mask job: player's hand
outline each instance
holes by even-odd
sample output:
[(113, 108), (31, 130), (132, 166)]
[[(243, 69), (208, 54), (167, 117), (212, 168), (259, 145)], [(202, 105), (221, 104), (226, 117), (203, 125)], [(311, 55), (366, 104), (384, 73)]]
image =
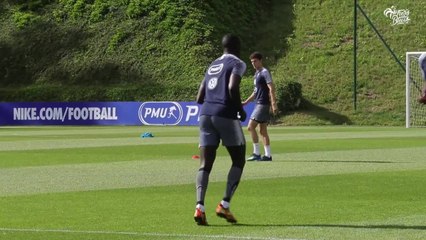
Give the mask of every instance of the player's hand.
[(246, 120), (247, 116), (246, 112), (243, 110), (242, 109), (239, 113), (239, 119), (242, 123), (243, 122)]
[(272, 114), (275, 116), (279, 113), (278, 108), (276, 104), (273, 104), (272, 107)]
[(276, 108), (274, 109), (273, 110), (273, 115), (275, 116), (279, 114), (279, 110)]

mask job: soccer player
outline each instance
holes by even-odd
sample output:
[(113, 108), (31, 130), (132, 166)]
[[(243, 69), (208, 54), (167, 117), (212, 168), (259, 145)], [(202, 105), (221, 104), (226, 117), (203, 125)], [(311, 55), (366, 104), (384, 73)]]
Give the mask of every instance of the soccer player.
[(422, 76), (422, 77), (424, 81), (424, 85), (423, 90), (422, 97), (418, 99), (419, 102), (423, 104), (426, 104), (426, 53), (424, 53), (420, 55), (419, 60), (419, 66)]
[[(251, 63), (256, 71), (254, 77), (254, 83), (255, 87), (253, 93), (243, 102), (243, 106), (253, 100), (256, 100), (256, 104), (249, 121), (248, 126), (248, 130), (251, 136), (253, 143), (253, 154), (246, 160), (251, 161), (272, 161), (272, 158), (270, 146), (270, 140), (267, 128), (270, 117), (270, 108), (272, 105), (272, 111), (274, 115), (278, 112), (276, 101), (275, 88), (269, 71), (263, 66), (262, 59), (262, 54), (258, 52), (253, 52), (250, 56)], [(259, 132), (261, 136), (265, 152), (263, 157), (260, 156), (259, 137), (256, 129), (259, 124)]]
[(222, 39), (223, 55), (211, 63), (199, 88), (197, 96), (197, 102), (201, 104), (199, 124), (200, 130), (199, 136), (200, 138), (200, 167), (196, 176), (196, 208), (194, 216), (195, 222), (199, 225), (207, 225), (204, 203), (206, 193), (209, 180), (209, 175), (211, 171), (216, 157), (216, 153), (220, 140), (226, 148), (232, 161), (232, 165), (228, 173), (226, 189), (222, 200), (218, 205), (216, 209), (217, 216), (224, 218), (231, 223), (238, 222), (230, 211), (230, 202), (242, 176), (245, 160), (246, 143), (240, 121), (245, 121), (246, 114), (242, 106), (240, 94), (240, 81), (246, 69), (246, 65), (243, 61), (239, 59), (240, 49), (240, 39), (233, 34), (227, 34)]

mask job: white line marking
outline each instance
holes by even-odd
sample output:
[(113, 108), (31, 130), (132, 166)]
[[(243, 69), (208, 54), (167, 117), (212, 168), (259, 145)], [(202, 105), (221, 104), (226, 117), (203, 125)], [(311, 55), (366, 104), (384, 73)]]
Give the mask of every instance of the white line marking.
[(156, 233), (131, 232), (117, 231), (106, 231), (86, 230), (88, 231), (80, 230), (53, 229), (26, 229), (4, 228), (0, 228), (0, 232), (25, 232), (32, 233), (30, 232), (37, 233), (60, 233), (83, 234), (88, 234), (111, 235), (129, 235), (136, 236), (167, 237), (174, 238), (172, 237), (197, 238), (224, 239), (262, 240), (308, 240), (306, 239), (282, 238), (268, 237), (260, 237), (238, 236), (216, 235), (208, 235), (178, 234)]

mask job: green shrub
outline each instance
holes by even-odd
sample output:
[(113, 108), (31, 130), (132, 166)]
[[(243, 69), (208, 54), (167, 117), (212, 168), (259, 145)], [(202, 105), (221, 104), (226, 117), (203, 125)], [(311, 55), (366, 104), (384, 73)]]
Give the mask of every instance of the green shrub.
[(15, 23), (18, 28), (23, 28), (40, 19), (40, 17), (30, 12), (28, 12), (14, 11), (13, 15), (13, 19)]
[(159, 4), (158, 1), (148, 0), (129, 0), (126, 12), (129, 18), (139, 18), (148, 15), (148, 13), (154, 10), (155, 6)]
[(111, 38), (109, 42), (107, 51), (109, 52), (113, 52), (119, 45), (122, 42), (131, 34), (125, 31), (126, 30), (119, 29)]
[(95, 0), (94, 4), (92, 6), (92, 10), (90, 16), (91, 23), (92, 22), (98, 22), (102, 20), (106, 14), (108, 14), (110, 7), (111, 7), (108, 2), (106, 2), (103, 0)]
[(36, 11), (40, 9), (49, 4), (54, 2), (54, 0), (8, 0), (9, 4), (16, 5), (20, 11)]
[(56, 86), (55, 86), (33, 85), (28, 87), (20, 89), (19, 90), (15, 92), (13, 101), (23, 101), (27, 102), (40, 101), (55, 101), (56, 99), (60, 99), (62, 91), (60, 87)]
[(303, 97), (302, 94), (302, 85), (298, 82), (288, 82), (288, 83), (281, 85), (280, 85), (276, 87), (278, 106), (280, 110), (285, 112), (295, 110), (299, 108)]
[(138, 94), (138, 89), (139, 88), (131, 86), (133, 87), (117, 87), (106, 89), (105, 96), (107, 101), (134, 101), (139, 97)]

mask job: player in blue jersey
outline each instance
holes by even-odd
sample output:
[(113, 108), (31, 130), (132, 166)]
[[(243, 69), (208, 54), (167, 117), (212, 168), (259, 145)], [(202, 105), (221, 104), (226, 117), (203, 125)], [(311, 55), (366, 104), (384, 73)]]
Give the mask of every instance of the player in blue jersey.
[[(270, 140), (267, 128), (270, 117), (270, 107), (274, 115), (278, 112), (275, 93), (275, 87), (269, 72), (263, 65), (262, 60), (262, 54), (258, 52), (255, 52), (250, 55), (251, 62), (256, 71), (254, 77), (254, 83), (255, 87), (253, 93), (242, 103), (244, 105), (255, 99), (256, 104), (248, 124), (248, 130), (251, 136), (253, 143), (253, 154), (246, 160), (251, 161), (272, 161), (271, 149), (270, 148)], [(259, 132), (261, 137), (265, 152), (264, 156), (260, 156), (259, 137), (256, 129), (259, 124)]]
[(424, 85), (423, 90), (422, 97), (419, 98), (418, 101), (423, 104), (426, 104), (426, 53), (422, 53), (419, 58), (419, 65), (420, 71), (422, 75), (422, 77), (424, 81)]
[(200, 130), (200, 141), (199, 145), (200, 153), (200, 167), (196, 176), (196, 207), (194, 219), (198, 225), (207, 225), (204, 202), (210, 174), (216, 157), (216, 152), (221, 141), (226, 148), (232, 160), (232, 165), (228, 173), (226, 189), (222, 200), (218, 205), (216, 209), (216, 214), (220, 217), (225, 218), (228, 222), (235, 223), (237, 221), (229, 209), (231, 199), (240, 181), (245, 163), (245, 158), (246, 144), (240, 121), (246, 120), (246, 114), (242, 106), (240, 94), (240, 81), (246, 69), (246, 65), (243, 61), (239, 59), (240, 49), (240, 39), (232, 34), (227, 34), (222, 38), (223, 55), (211, 63), (200, 86), (197, 96), (197, 102), (201, 104), (199, 124)]

